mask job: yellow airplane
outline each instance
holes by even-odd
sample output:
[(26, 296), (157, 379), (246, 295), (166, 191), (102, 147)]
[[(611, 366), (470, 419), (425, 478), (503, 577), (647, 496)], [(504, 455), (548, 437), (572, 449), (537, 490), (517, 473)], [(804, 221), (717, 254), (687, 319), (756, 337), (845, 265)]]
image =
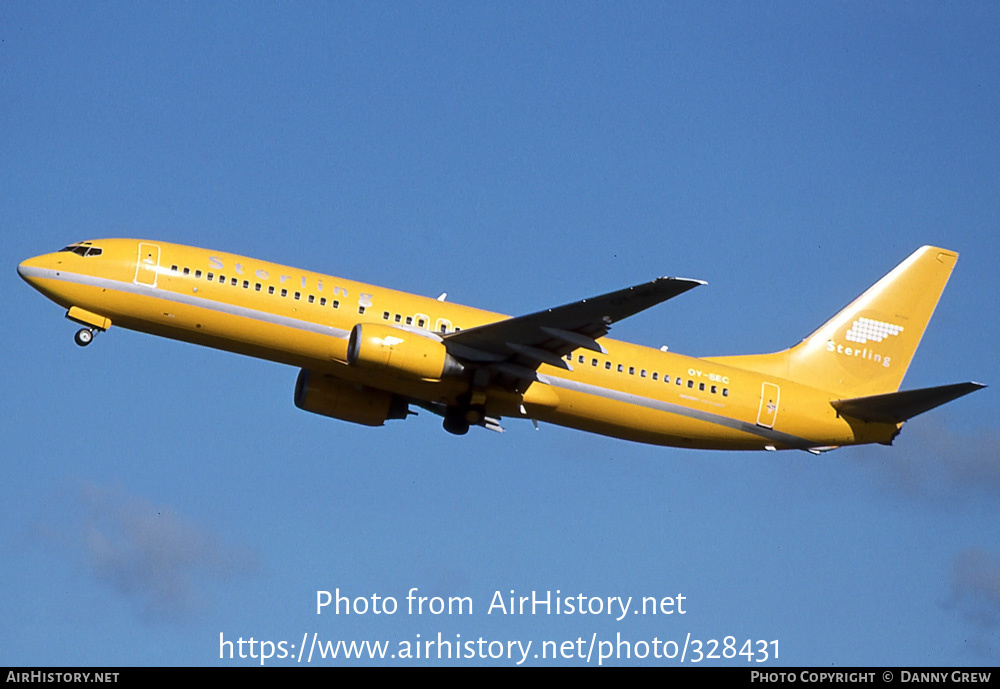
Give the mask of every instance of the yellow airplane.
[(75, 334), (77, 344), (88, 345), (96, 334), (117, 326), (284, 363), (300, 368), (294, 394), (295, 404), (306, 411), (371, 426), (406, 417), (414, 405), (442, 415), (448, 432), (464, 435), (472, 424), (499, 431), (502, 416), (542, 421), (638, 442), (689, 448), (737, 450), (801, 449), (815, 453), (841, 446), (868, 443), (891, 444), (907, 419), (985, 386), (972, 382), (899, 392), (899, 386), (958, 257), (954, 251), (923, 246), (797, 346), (773, 354), (694, 358), (605, 338), (613, 323), (705, 283), (684, 278), (663, 278), (574, 303), (515, 318), (429, 298), (221, 252), (149, 240), (107, 239), (72, 244), (59, 251), (29, 259), (17, 266), (20, 276), (47, 297), (68, 310), (66, 316), (84, 327)]

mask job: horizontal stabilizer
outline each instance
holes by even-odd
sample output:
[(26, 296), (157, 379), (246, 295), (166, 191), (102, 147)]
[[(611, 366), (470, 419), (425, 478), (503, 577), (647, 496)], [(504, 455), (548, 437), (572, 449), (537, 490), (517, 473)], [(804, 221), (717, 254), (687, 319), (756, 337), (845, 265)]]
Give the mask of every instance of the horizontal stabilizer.
[(899, 423), (986, 386), (976, 382), (967, 382), (949, 385), (834, 401), (830, 403), (839, 413), (866, 421), (890, 423)]

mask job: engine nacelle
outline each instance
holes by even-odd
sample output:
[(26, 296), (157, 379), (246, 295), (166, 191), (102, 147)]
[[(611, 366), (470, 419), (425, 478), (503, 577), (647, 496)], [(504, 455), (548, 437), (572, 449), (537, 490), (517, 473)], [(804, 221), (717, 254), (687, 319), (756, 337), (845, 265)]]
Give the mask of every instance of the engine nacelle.
[(443, 376), (461, 373), (463, 366), (448, 354), (446, 347), (441, 341), (413, 331), (379, 323), (364, 323), (355, 325), (351, 332), (347, 353), (347, 360), (350, 365), (368, 368), (377, 371), (391, 372), (403, 377), (434, 380), (440, 380)]
[(294, 404), (300, 409), (333, 418), (370, 426), (382, 426), (387, 419), (404, 419), (409, 412), (405, 399), (384, 391), (351, 384), (328, 375), (320, 375), (303, 368), (297, 378), (294, 396)]

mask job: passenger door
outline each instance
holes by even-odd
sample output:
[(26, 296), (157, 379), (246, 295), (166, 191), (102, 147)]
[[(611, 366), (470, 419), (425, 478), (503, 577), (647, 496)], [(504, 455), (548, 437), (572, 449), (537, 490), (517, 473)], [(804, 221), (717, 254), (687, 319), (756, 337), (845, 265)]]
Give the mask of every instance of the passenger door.
[(778, 409), (780, 394), (779, 387), (775, 384), (764, 382), (762, 386), (760, 403), (756, 424), (766, 428), (773, 428), (775, 422)]
[(156, 287), (160, 254), (160, 250), (157, 245), (146, 243), (139, 243), (134, 282), (138, 284)]

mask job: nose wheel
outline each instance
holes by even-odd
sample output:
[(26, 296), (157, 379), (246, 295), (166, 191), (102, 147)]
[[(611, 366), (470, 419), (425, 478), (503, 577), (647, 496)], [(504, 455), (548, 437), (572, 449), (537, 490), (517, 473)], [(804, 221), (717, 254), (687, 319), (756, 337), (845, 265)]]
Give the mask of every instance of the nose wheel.
[(93, 340), (95, 332), (93, 329), (83, 328), (75, 333), (74, 340), (78, 346), (84, 347), (91, 343)]

